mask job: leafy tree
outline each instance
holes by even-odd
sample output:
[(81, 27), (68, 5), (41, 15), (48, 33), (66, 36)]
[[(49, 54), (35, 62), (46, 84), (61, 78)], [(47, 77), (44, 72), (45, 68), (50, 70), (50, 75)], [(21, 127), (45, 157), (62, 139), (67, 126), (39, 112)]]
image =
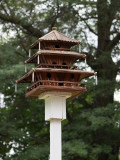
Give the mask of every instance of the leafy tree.
[[(13, 0), (0, 0), (0, 20), (2, 28), (0, 46), (0, 63), (1, 67), (0, 72), (0, 91), (4, 96), (5, 107), (0, 109), (0, 158), (7, 160), (11, 159), (16, 160), (29, 160), (48, 159), (49, 149), (49, 124), (44, 121), (44, 102), (36, 99), (28, 99), (24, 98), (26, 85), (19, 87), (18, 93), (14, 93), (14, 81), (23, 74), (24, 67), (23, 62), (28, 57), (28, 47), (39, 37), (51, 30), (53, 26), (58, 27), (58, 30), (82, 41), (82, 49), (87, 55), (87, 62), (89, 67), (93, 70), (98, 72), (98, 84), (96, 87), (93, 83), (93, 79), (89, 79), (87, 83), (88, 92), (79, 96), (72, 100), (67, 102), (67, 120), (63, 121), (63, 158), (71, 160), (79, 159), (86, 160), (118, 160), (120, 144), (120, 129), (118, 123), (120, 119), (120, 104), (114, 100), (114, 94), (115, 90), (119, 89), (120, 82), (115, 80), (119, 73), (120, 67), (119, 52), (120, 28), (120, 1), (116, 0), (83, 0), (79, 1), (67, 0), (52, 0), (48, 1), (44, 0), (39, 1), (35, 0), (21, 0), (17, 1)], [(10, 155), (9, 153), (12, 148), (14, 151), (14, 155)], [(10, 37), (11, 32), (14, 32), (14, 36)], [(2, 33), (6, 36), (4, 39)], [(81, 62), (80, 67), (82, 68)]]

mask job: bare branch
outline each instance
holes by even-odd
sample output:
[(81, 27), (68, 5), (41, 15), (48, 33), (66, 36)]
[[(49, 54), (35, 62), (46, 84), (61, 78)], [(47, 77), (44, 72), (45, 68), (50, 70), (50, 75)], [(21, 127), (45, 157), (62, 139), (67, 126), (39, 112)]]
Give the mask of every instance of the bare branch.
[(120, 31), (113, 40), (111, 40), (108, 46), (109, 49), (111, 50), (119, 43), (120, 39)]
[(117, 71), (120, 72), (120, 60), (119, 60), (116, 65), (118, 69)]
[(26, 56), (28, 54), (28, 50), (26, 48), (23, 44), (23, 41), (20, 35), (17, 27), (15, 27), (17, 34), (18, 38), (20, 39), (20, 43), (22, 47), (26, 53)]
[(94, 70), (96, 70), (97, 66), (97, 62), (94, 56), (89, 52), (83, 52), (81, 53), (86, 54), (87, 58), (86, 56), (87, 64)]
[(77, 2), (79, 3), (78, 4), (83, 6), (84, 5), (90, 5), (88, 6), (92, 5), (90, 6), (96, 6), (96, 1), (92, 0), (90, 1), (86, 1), (82, 0), (84, 1), (81, 0)]
[(7, 13), (7, 11), (3, 4), (1, 2), (1, 7), (4, 11), (6, 14), (6, 15), (10, 15)]
[(25, 58), (26, 58), (26, 56), (22, 54), (20, 54), (22, 53), (16, 50), (15, 53), (19, 55), (20, 57)]
[(41, 31), (33, 27), (32, 24), (28, 23), (24, 21), (18, 17), (13, 16), (9, 16), (2, 13), (0, 13), (0, 19), (7, 22), (17, 25), (22, 26), (23, 29), (27, 30), (27, 32), (31, 34), (33, 36), (37, 37), (38, 38), (42, 36), (43, 34)]
[(57, 0), (56, 3), (56, 8), (57, 10), (54, 16), (53, 21), (51, 24), (51, 30), (53, 26), (54, 27), (56, 22), (59, 15), (59, 8), (60, 10), (59, 5), (59, 1)]
[(113, 19), (114, 19), (116, 14), (120, 7), (120, 1), (118, 0), (111, 0), (111, 4), (109, 6), (109, 11), (108, 9), (109, 13), (109, 20), (108, 21), (112, 20), (111, 21), (112, 24)]
[(83, 22), (84, 20), (84, 22), (88, 28), (89, 30), (90, 31), (96, 35), (98, 35), (90, 26), (86, 21), (86, 19), (85, 19), (80, 16), (80, 18)]

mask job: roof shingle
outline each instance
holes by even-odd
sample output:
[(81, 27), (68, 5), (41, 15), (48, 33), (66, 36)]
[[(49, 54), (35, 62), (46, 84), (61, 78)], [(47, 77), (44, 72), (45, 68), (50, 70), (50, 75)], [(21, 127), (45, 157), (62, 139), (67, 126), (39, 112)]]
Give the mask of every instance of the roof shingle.
[(80, 42), (65, 35), (61, 33), (56, 30), (52, 30), (52, 31), (40, 38), (38, 39), (40, 40), (53, 41), (61, 41), (72, 42), (77, 44), (80, 43)]

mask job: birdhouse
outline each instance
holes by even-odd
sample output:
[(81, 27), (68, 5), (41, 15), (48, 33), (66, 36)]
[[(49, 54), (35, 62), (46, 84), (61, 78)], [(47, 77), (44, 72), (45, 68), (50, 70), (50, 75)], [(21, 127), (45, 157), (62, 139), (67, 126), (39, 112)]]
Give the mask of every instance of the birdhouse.
[[(80, 42), (65, 35), (57, 31), (54, 26), (52, 31), (40, 38), (34, 43), (30, 46), (29, 51), (29, 58), (25, 62), (25, 71), (27, 72), (26, 64), (31, 63), (35, 64), (35, 66), (32, 70), (27, 73), (22, 77), (15, 82), (18, 83), (32, 83), (27, 89), (26, 97), (31, 97), (36, 98), (45, 99), (45, 120), (50, 122), (50, 160), (61, 160), (62, 155), (61, 138), (61, 121), (66, 119), (66, 99), (74, 97), (86, 91), (86, 84), (82, 82), (83, 79), (91, 76), (96, 75), (96, 72), (89, 72), (81, 70), (75, 65), (75, 61), (85, 59), (86, 55), (81, 53), (81, 49)], [(79, 47), (79, 52), (72, 51), (72, 47), (76, 45), (80, 46)], [(31, 50), (36, 50), (38, 51), (31, 56)]]
[[(72, 95), (68, 97), (70, 98), (74, 97), (86, 91), (86, 84), (82, 82), (83, 79), (92, 76), (96, 74), (94, 72), (90, 72), (84, 71), (78, 69), (78, 66), (74, 65), (75, 61), (79, 59), (85, 59), (86, 55), (81, 53), (80, 49), (80, 42), (65, 35), (61, 33), (56, 30), (56, 27), (53, 27), (52, 31), (40, 38), (34, 43), (30, 46), (29, 51), (29, 58), (25, 61), (25, 65), (29, 63), (31, 63), (35, 64), (35, 68), (31, 68), (33, 69), (27, 73), (22, 77), (15, 82), (20, 83), (31, 83), (31, 85), (27, 89), (26, 97), (30, 97), (37, 98), (42, 94), (45, 92), (51, 91), (58, 92), (68, 92)], [(72, 47), (76, 45), (77, 45), (79, 46), (79, 52), (72, 51)], [(38, 50), (35, 54), (31, 55), (31, 50), (35, 50), (37, 49)]]

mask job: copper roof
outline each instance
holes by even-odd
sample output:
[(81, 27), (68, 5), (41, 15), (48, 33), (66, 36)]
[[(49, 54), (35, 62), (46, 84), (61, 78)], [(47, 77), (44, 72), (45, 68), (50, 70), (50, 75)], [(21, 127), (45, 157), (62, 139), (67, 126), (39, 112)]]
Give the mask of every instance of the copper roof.
[(39, 51), (32, 56), (30, 58), (25, 61), (25, 63), (33, 63), (32, 59), (33, 60), (36, 58), (37, 61), (37, 55), (55, 55), (58, 56), (56, 55), (63, 56), (68, 56), (75, 57), (77, 59), (81, 58), (85, 58), (86, 56), (87, 55), (76, 52), (72, 51), (66, 51), (68, 52), (64, 51), (50, 50), (43, 50)]
[(68, 73), (71, 73), (80, 74), (80, 80), (84, 79), (82, 78), (88, 78), (86, 77), (92, 76), (96, 74), (96, 72), (89, 72), (80, 70), (76, 70), (64, 69), (59, 69), (45, 68), (35, 68), (33, 69), (22, 77), (15, 82), (18, 83), (31, 83), (32, 77), (32, 73), (35, 72), (40, 72), (38, 73), (43, 72), (53, 72), (66, 73), (64, 74)]
[(30, 48), (34, 48), (36, 44), (37, 45), (39, 42), (40, 41), (59, 41), (72, 43), (74, 45), (80, 44), (80, 41), (76, 40), (61, 33), (56, 30), (54, 26), (53, 29), (53, 30), (45, 35), (41, 37), (34, 43), (30, 46)]
[(80, 42), (65, 35), (61, 33), (56, 30), (52, 30), (52, 31), (40, 38), (38, 39), (40, 40), (53, 41), (63, 41), (66, 42), (64, 41), (68, 42), (72, 42), (77, 44), (80, 43)]

